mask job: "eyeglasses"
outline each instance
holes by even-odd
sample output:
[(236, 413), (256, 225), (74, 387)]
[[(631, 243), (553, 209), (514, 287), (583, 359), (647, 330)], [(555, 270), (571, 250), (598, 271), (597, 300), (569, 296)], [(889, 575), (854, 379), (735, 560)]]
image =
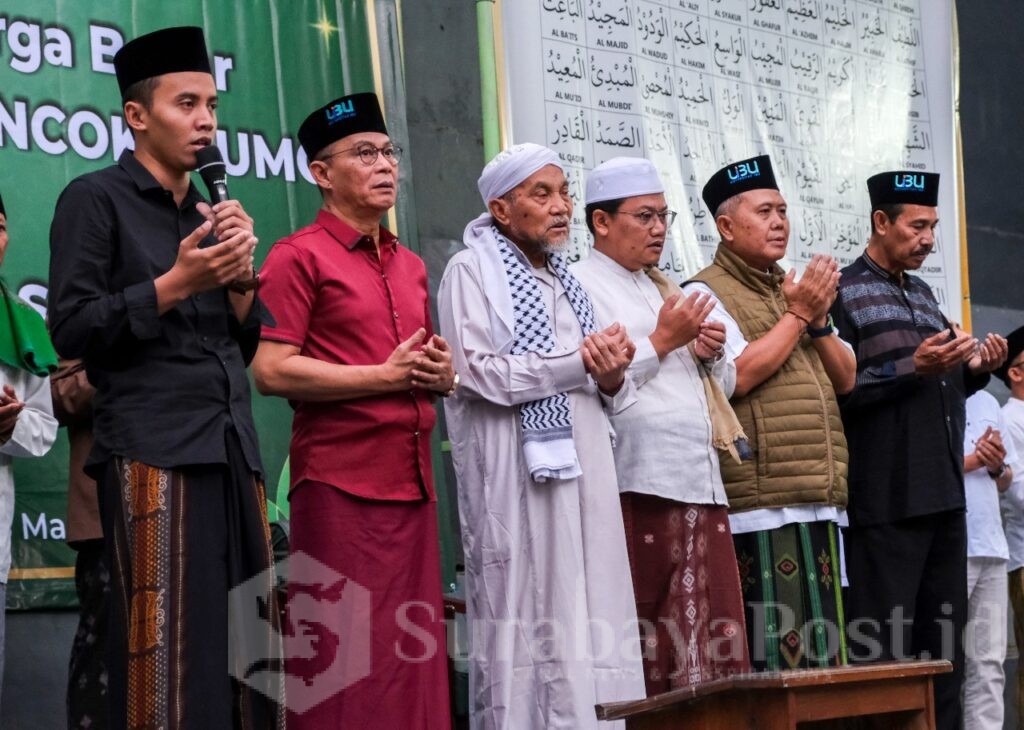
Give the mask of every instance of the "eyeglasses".
[(676, 218), (677, 212), (670, 210), (656, 211), (646, 209), (634, 212), (626, 211), (617, 211), (620, 213), (632, 216), (645, 228), (651, 228), (656, 217), (665, 227), (670, 227)]
[(399, 164), (402, 156), (402, 149), (399, 145), (393, 144), (388, 144), (379, 148), (369, 144), (364, 144), (348, 148), (342, 149), (318, 159), (321, 161), (325, 161), (337, 155), (354, 150), (362, 163), (367, 166), (373, 165), (377, 160), (379, 155), (383, 155), (384, 159), (393, 165)]

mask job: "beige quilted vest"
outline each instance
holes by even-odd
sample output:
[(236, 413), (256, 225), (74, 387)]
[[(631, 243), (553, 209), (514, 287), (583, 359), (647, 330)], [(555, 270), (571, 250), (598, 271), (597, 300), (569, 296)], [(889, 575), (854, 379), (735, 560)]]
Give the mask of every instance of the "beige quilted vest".
[[(746, 396), (730, 400), (754, 450), (755, 459), (738, 464), (727, 458), (720, 461), (731, 512), (814, 504), (846, 506), (848, 450), (835, 394), (823, 364), (806, 334), (778, 371)], [(751, 268), (724, 246), (720, 244), (712, 264), (692, 278), (709, 286), (739, 326), (746, 340), (753, 341), (767, 333), (781, 318), (787, 307), (782, 291), (784, 273), (776, 264), (768, 274)]]

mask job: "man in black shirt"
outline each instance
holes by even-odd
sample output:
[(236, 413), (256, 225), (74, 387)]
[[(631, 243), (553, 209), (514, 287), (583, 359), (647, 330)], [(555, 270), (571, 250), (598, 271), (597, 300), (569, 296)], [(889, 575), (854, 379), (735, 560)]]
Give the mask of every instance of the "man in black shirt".
[[(55, 347), (67, 357), (82, 358), (97, 395), (94, 404), (95, 444), (85, 467), (97, 481), (111, 573), (110, 704), (112, 727), (278, 727), (278, 707), (231, 678), (228, 652), (228, 590), (256, 575), (272, 578), (260, 459), (245, 369), (258, 344), (260, 323), (270, 320), (255, 294), (253, 223), (238, 202), (229, 199), (210, 208), (189, 180), (199, 149), (214, 142), (217, 96), (201, 28), (169, 28), (134, 39), (119, 51), (113, 61), (136, 148), (123, 154), (116, 165), (72, 180), (59, 199), (52, 224), (49, 316)], [(268, 624), (260, 639), (269, 648), (274, 636)]]
[(907, 272), (919, 268), (934, 247), (937, 210), (938, 174), (894, 170), (868, 179), (872, 211), (872, 232), (865, 254), (841, 272), (839, 291), (831, 312), (840, 336), (854, 348), (858, 360), (854, 390), (839, 400), (850, 454), (848, 527), (845, 544), (849, 582), (848, 611), (851, 660), (942, 657), (952, 660), (955, 671), (935, 678), (936, 728), (952, 730), (961, 726), (960, 689), (963, 673), (963, 630), (967, 611), (966, 536), (963, 455), (966, 397), (984, 386), (1007, 352), (1005, 339), (990, 334), (983, 343), (949, 325), (927, 283)]

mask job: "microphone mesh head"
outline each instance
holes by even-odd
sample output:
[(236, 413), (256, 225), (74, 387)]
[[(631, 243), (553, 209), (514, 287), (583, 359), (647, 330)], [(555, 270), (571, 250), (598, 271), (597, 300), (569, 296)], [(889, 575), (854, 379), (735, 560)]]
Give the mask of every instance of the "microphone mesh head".
[(209, 145), (198, 150), (196, 154), (197, 170), (205, 181), (208, 177), (222, 177), (225, 173), (225, 166), (221, 152), (217, 146), (213, 145)]

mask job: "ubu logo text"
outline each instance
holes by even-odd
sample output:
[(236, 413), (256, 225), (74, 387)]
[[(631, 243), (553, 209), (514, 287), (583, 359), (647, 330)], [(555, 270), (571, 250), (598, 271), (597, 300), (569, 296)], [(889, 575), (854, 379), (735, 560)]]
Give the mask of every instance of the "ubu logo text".
[(757, 161), (751, 161), (738, 164), (732, 168), (728, 168), (727, 171), (730, 183), (734, 183), (760, 175), (759, 164)]
[(338, 122), (355, 115), (354, 102), (350, 99), (327, 108), (326, 113), (329, 125), (332, 125)]
[(925, 187), (925, 177), (922, 175), (905, 174), (894, 176), (894, 185), (896, 190), (911, 190), (924, 191)]

